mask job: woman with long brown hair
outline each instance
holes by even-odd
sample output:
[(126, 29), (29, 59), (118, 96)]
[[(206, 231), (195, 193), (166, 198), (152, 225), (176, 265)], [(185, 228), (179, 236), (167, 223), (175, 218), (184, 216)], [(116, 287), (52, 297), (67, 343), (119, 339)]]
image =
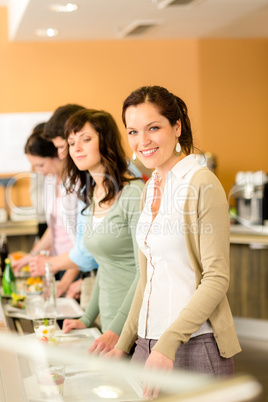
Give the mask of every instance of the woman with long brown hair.
[[(143, 201), (144, 206), (137, 227), (137, 240), (140, 250), (140, 264), (141, 276), (129, 315), (119, 341), (109, 356), (121, 357), (128, 353), (136, 340), (136, 347), (132, 360), (142, 362), (149, 368), (161, 368), (168, 371), (176, 368), (217, 375), (232, 375), (234, 370), (232, 356), (241, 350), (235, 330), (232, 316), (226, 296), (229, 283), (229, 224), (228, 205), (224, 191), (218, 179), (206, 166), (202, 166), (195, 157), (191, 125), (186, 105), (183, 100), (162, 87), (153, 86), (139, 88), (128, 96), (123, 105), (123, 119), (128, 135), (129, 143), (135, 155), (147, 168), (155, 169), (146, 189)], [(158, 391), (144, 384), (144, 396), (147, 400), (158, 395)]]
[(120, 133), (114, 120), (110, 114), (104, 111), (92, 110), (80, 110), (68, 120), (65, 127), (66, 139), (68, 143), (69, 151), (66, 176), (67, 176), (66, 185), (68, 192), (78, 191), (79, 196), (88, 208), (88, 223), (86, 227), (83, 240), (86, 246), (99, 265), (97, 278), (92, 297), (84, 316), (78, 320), (65, 320), (63, 324), (63, 331), (67, 332), (73, 328), (82, 328), (90, 327), (99, 313), (103, 335), (92, 344), (90, 351), (103, 354), (113, 348), (119, 337), (130, 307), (139, 277), (139, 269), (136, 240), (136, 226), (139, 215), (139, 206), (143, 183), (138, 179), (131, 177), (129, 173), (125, 153), (122, 146)]

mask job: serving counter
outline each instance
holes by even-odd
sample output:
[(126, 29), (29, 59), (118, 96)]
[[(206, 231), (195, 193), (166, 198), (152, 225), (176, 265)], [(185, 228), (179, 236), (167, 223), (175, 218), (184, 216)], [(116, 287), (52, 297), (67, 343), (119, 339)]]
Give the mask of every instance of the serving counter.
[(237, 225), (235, 224), (230, 226), (230, 243), (233, 244), (256, 244), (263, 245), (268, 247), (268, 226), (263, 226), (255, 225), (249, 226)]
[[(253, 226), (231, 225), (230, 232), (230, 254), (231, 276), (228, 297), (232, 310), (234, 316), (239, 317), (254, 319), (268, 320), (268, 226)], [(31, 250), (35, 237), (38, 232), (38, 222), (34, 220), (29, 221), (0, 223), (0, 233), (6, 233), (8, 240), (10, 253), (17, 250), (22, 250), (26, 252)]]
[(230, 284), (228, 292), (228, 297), (231, 307), (233, 316), (254, 319), (268, 320), (268, 226), (254, 226), (248, 227), (240, 225), (231, 225), (230, 232), (230, 263), (231, 271)]
[(25, 221), (8, 221), (0, 224), (0, 234), (5, 233), (7, 236), (9, 247), (9, 252), (13, 252), (15, 251), (22, 250), (26, 252), (30, 251), (34, 242), (35, 237), (38, 235), (38, 220), (27, 220)]

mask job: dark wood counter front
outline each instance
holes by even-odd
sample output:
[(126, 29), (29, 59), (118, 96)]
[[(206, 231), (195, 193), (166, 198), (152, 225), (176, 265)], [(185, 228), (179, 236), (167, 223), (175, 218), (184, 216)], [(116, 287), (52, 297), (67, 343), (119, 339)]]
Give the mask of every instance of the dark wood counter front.
[(268, 320), (268, 243), (267, 226), (260, 232), (250, 233), (246, 230), (238, 229), (236, 233), (232, 233), (231, 227), (230, 246), (230, 259), (231, 275), (228, 296), (233, 315), (238, 317)]
[(29, 220), (31, 221), (20, 221), (16, 222), (12, 221), (8, 221), (4, 223), (0, 223), (0, 233), (4, 233), (8, 236), (30, 235), (37, 235), (38, 231), (38, 221), (34, 220)]
[(9, 221), (4, 223), (0, 223), (0, 234), (4, 232), (7, 236), (9, 248), (9, 252), (12, 252), (20, 250), (27, 252), (29, 252), (33, 245), (35, 237), (38, 235), (38, 221), (34, 220), (29, 221), (21, 221), (15, 222)]

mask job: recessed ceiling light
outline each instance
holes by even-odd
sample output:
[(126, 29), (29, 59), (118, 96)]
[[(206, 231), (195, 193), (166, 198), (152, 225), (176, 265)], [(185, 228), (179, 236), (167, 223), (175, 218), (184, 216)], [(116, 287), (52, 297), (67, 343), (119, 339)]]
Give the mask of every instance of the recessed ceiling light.
[(53, 37), (58, 35), (58, 31), (57, 30), (52, 28), (47, 28), (49, 29), (38, 29), (35, 31), (35, 35), (37, 36), (44, 37)]
[(204, 0), (152, 0), (152, 2), (156, 4), (159, 9), (162, 9), (168, 7), (177, 6), (187, 8), (195, 6), (199, 4), (199, 3)]
[(56, 12), (73, 12), (77, 10), (78, 9), (78, 5), (73, 3), (69, 3), (65, 4), (51, 4), (49, 7), (50, 10)]
[(147, 31), (149, 29), (157, 26), (161, 24), (161, 20), (135, 20), (127, 26), (125, 28), (121, 29), (120, 28), (116, 29), (116, 33), (118, 37), (122, 38), (130, 36), (135, 36), (140, 35)]

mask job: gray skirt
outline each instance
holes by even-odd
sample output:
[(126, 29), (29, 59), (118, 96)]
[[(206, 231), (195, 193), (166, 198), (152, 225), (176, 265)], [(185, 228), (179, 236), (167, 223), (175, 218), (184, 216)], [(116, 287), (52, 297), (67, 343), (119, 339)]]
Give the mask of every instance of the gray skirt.
[[(175, 357), (174, 368), (177, 369), (189, 370), (194, 372), (214, 374), (216, 376), (231, 376), (234, 372), (234, 363), (233, 358), (225, 358), (221, 357), (213, 333), (208, 333), (191, 338), (187, 343), (180, 346), (177, 351)], [(138, 337), (134, 353), (131, 361), (140, 363), (145, 362), (157, 340), (143, 339), (145, 338)]]

